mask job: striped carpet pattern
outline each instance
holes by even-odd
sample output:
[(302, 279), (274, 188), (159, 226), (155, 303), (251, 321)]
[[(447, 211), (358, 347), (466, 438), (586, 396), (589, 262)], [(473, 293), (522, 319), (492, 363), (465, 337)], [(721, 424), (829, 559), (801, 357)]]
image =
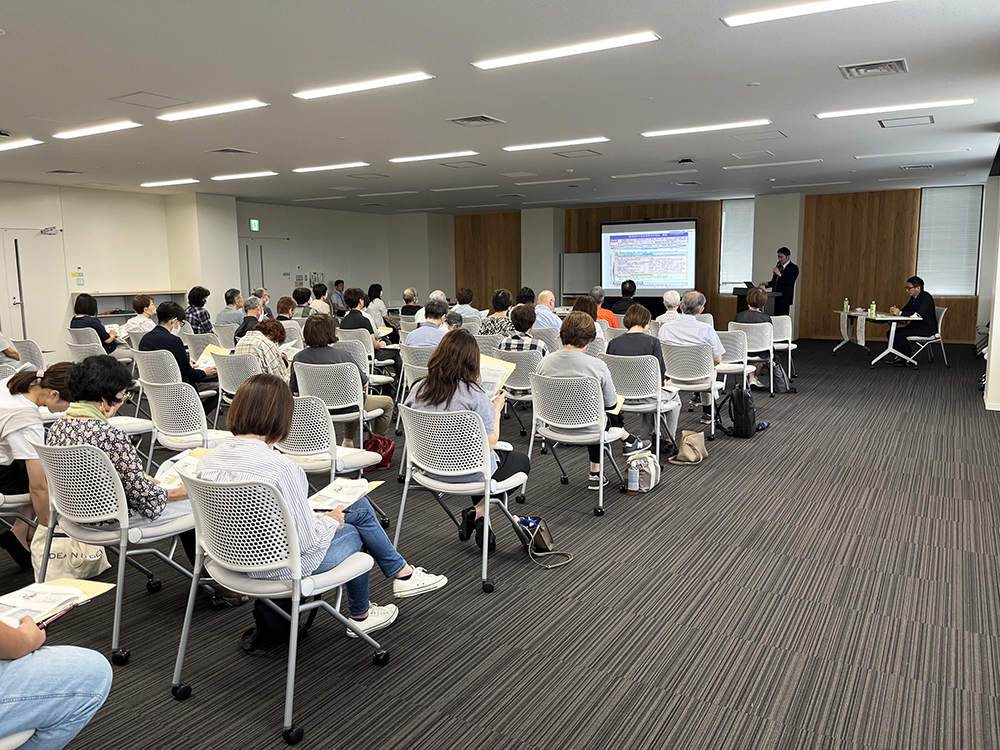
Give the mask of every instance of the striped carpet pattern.
[[(977, 384), (984, 367), (969, 347), (950, 346), (951, 369), (939, 361), (913, 370), (869, 366), (864, 351), (852, 346), (831, 357), (832, 342), (805, 341), (796, 352), (798, 394), (756, 397), (758, 416), (773, 425), (750, 441), (721, 436), (708, 444), (709, 459), (697, 467), (666, 466), (657, 491), (635, 497), (607, 492), (605, 517), (592, 516), (596, 493), (586, 491), (586, 453), (581, 447), (560, 450), (571, 484), (562, 486), (552, 456), (535, 454), (524, 511), (545, 516), (559, 545), (577, 556), (569, 566), (549, 571), (531, 564), (510, 529), (497, 525), (499, 549), (490, 561), (496, 592), (481, 593), (478, 549), (462, 541), (430, 495), (417, 492), (409, 497), (400, 550), (410, 562), (450, 576), (442, 591), (400, 602), (400, 619), (377, 637), (392, 654), (389, 666), (375, 667), (366, 647), (321, 613), (299, 649), (295, 722), (306, 729), (302, 747), (447, 749), (610, 748), (838, 748), (1000, 748), (1000, 597), (998, 570), (1000, 416), (985, 411)], [(169, 689), (188, 586), (181, 578), (154, 564), (164, 583), (161, 593), (149, 595), (138, 572), (128, 573), (122, 633), (133, 660), (116, 671), (108, 703), (71, 747), (86, 750), (109, 748), (280, 748), (286, 649), (252, 657), (240, 651), (239, 636), (251, 623), (250, 607), (215, 613), (200, 599), (184, 674), (194, 693), (184, 704), (173, 701)], [(113, 599), (107, 595), (58, 622), (48, 640), (109, 651)], [(394, 519), (402, 491), (393, 471), (373, 497)], [(29, 582), (6, 558), (0, 562), (7, 590)], [(375, 572), (371, 597), (382, 604), (391, 600), (391, 585)], [(526, 450), (514, 420), (504, 423), (503, 438)], [(683, 412), (680, 426), (696, 429), (698, 413)]]

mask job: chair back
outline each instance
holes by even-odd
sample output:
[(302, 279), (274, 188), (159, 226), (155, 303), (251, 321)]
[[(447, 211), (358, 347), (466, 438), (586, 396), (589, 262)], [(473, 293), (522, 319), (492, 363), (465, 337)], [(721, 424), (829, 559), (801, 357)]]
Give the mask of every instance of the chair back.
[(550, 427), (573, 430), (592, 428), (604, 429), (604, 408), (602, 391), (599, 381), (593, 377), (553, 377), (532, 373), (529, 377), (533, 398), (534, 416)]
[(499, 335), (476, 335), (475, 337), (480, 350), (481, 354), (487, 356), (494, 356), (498, 346), (503, 337)]
[(279, 321), (285, 329), (286, 335), (286, 339), (285, 343), (295, 343), (296, 347), (301, 348), (303, 345), (303, 339), (302, 328), (300, 324), (297, 320), (292, 320), (288, 321)]
[(194, 388), (190, 385), (182, 382), (168, 383), (151, 383), (140, 378), (140, 384), (149, 402), (152, 419), (156, 432), (171, 436), (184, 436), (201, 433), (203, 442), (208, 443), (208, 434), (207, 421), (201, 401)]
[(259, 359), (253, 354), (237, 354), (227, 355), (217, 354), (212, 357), (215, 364), (220, 386), (223, 392), (229, 394), (235, 394), (242, 383), (251, 377), (262, 372)]
[(181, 331), (180, 337), (188, 349), (188, 353), (191, 360), (196, 361), (198, 360), (206, 347), (210, 345), (221, 346), (221, 343), (216, 332), (211, 332), (198, 334)]
[(773, 351), (773, 327), (771, 323), (746, 323), (730, 322), (728, 325), (728, 330), (733, 331), (742, 331), (746, 334), (747, 342), (747, 348), (749, 352), (769, 351)]
[(148, 332), (142, 331), (130, 331), (126, 341), (129, 347), (133, 352), (138, 351), (142, 339), (146, 334)]
[(463, 316), (461, 328), (467, 330), (474, 335), (477, 335), (483, 322), (479, 316)]
[(363, 343), (356, 340), (341, 340), (331, 345), (332, 348), (347, 352), (360, 369), (365, 372), (369, 372), (369, 360)]
[(403, 334), (409, 333), (413, 331), (417, 328), (417, 323), (413, 320), (413, 316), (401, 316), (400, 323), (400, 332)]
[(21, 362), (29, 362), (34, 365), (36, 369), (44, 369), (46, 365), (45, 359), (41, 350), (37, 343), (29, 339), (23, 340), (13, 340), (11, 342), (19, 354)]
[(70, 351), (73, 362), (80, 362), (89, 357), (94, 356), (102, 356), (108, 354), (99, 343), (86, 343), (80, 344), (68, 343), (67, 346)]
[(602, 318), (598, 318), (596, 322), (598, 326), (602, 327), (606, 333), (611, 328), (607, 320)]
[(773, 332), (773, 343), (791, 343), (792, 339), (792, 322), (790, 316), (771, 316), (771, 321)]
[(626, 334), (628, 330), (622, 327), (618, 328), (609, 327), (606, 334), (606, 341), (610, 341), (618, 337)]
[(328, 409), (363, 408), (364, 393), (359, 370), (353, 362), (328, 364), (316, 364), (298, 363), (295, 370), (300, 396), (316, 396), (325, 403)]
[(140, 381), (162, 384), (173, 383), (180, 383), (182, 379), (180, 370), (174, 357), (168, 350), (156, 350), (152, 351), (132, 351), (132, 357), (137, 363)]
[(68, 328), (69, 333), (72, 343), (79, 345), (90, 344), (94, 344), (103, 347), (99, 336), (95, 330), (91, 328)]
[[(355, 329), (347, 329), (339, 328), (337, 332), (338, 338), (343, 341), (355, 341), (361, 344), (365, 349), (366, 357), (370, 358), (374, 356), (374, 345), (372, 341), (371, 334), (368, 330), (363, 328)], [(366, 365), (366, 368), (370, 369), (370, 365)]]
[(712, 346), (707, 344), (678, 345), (660, 341), (665, 365), (665, 374), (668, 379), (684, 382), (695, 382), (715, 379), (714, 357)]
[(607, 345), (607, 341), (604, 339), (598, 338), (591, 342), (586, 351), (587, 355), (597, 358), (599, 358), (606, 353)]
[(628, 400), (651, 398), (656, 399), (661, 389), (661, 382), (659, 364), (654, 355), (623, 356), (604, 354), (601, 358), (608, 367), (617, 394)]
[(714, 329), (715, 328), (714, 319), (713, 315), (709, 313), (702, 313), (695, 316), (697, 320), (710, 326)]
[(215, 324), (213, 327), (214, 332), (216, 333), (221, 346), (231, 350), (235, 348), (235, 333), (239, 326), (238, 324)]
[(748, 352), (746, 332), (738, 330), (731, 330), (729, 331), (719, 331), (717, 334), (725, 350), (722, 359), (722, 364), (741, 364), (746, 365)]
[(128, 507), (120, 477), (107, 454), (95, 446), (88, 444), (65, 446), (33, 445), (43, 466), (47, 482), (50, 504), (61, 518), (75, 524), (85, 524), (114, 520), (118, 521), (123, 528), (128, 528)]
[(399, 320), (402, 324), (403, 322), (407, 323), (416, 323), (416, 315), (399, 315)]
[(508, 378), (504, 388), (514, 391), (530, 391), (531, 387), (530, 377), (537, 369), (542, 359), (541, 351), (535, 350), (516, 351), (496, 350), (490, 355), (497, 359), (511, 363), (515, 365), (515, 369)]
[(942, 328), (943, 320), (948, 308), (944, 307), (935, 307), (935, 313), (937, 322), (938, 330), (938, 335), (941, 336), (942, 332)]
[(17, 371), (15, 368), (9, 365), (0, 365), (0, 379), (6, 379), (14, 375)]
[(418, 410), (401, 404), (399, 408), (407, 441), (407, 462), (426, 472), (441, 476), (457, 476), (475, 474), (489, 477), (491, 464), (486, 430), (481, 416), (469, 410), (439, 412)]
[(621, 328), (624, 328), (624, 314), (614, 314)]
[(530, 335), (545, 342), (550, 352), (558, 351), (562, 346), (559, 333), (559, 329), (553, 328), (533, 328)]
[(651, 320), (649, 326), (649, 334), (657, 338), (661, 326), (661, 322), (656, 320)]
[(402, 363), (405, 368), (414, 365), (423, 367), (427, 367), (430, 358), (436, 348), (434, 347), (415, 347), (404, 345), (400, 345), (400, 352)]
[(283, 453), (302, 456), (320, 453), (330, 453), (332, 458), (331, 478), (335, 472), (336, 460), (336, 434), (328, 409), (323, 400), (315, 396), (299, 396), (294, 398), (294, 408), (291, 428), (288, 437), (275, 445), (276, 449)]

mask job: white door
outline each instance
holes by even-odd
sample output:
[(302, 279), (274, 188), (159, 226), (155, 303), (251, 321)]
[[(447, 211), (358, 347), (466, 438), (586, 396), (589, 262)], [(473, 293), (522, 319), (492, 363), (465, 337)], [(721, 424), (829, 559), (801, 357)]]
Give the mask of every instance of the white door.
[(271, 293), (272, 308), (278, 297), (289, 295), (291, 291), (289, 278), (282, 276), (288, 264), (289, 240), (269, 238), (254, 239), (240, 238), (240, 270), (242, 289), (247, 297), (255, 289), (262, 286), (268, 288)]
[(57, 361), (68, 356), (66, 329), (71, 313), (62, 235), (43, 235), (39, 230), (3, 229), (2, 233), (3, 267), (3, 282), (0, 289), (4, 296), (0, 309), (0, 328), (8, 339), (32, 339), (45, 351), (55, 352), (48, 361)]

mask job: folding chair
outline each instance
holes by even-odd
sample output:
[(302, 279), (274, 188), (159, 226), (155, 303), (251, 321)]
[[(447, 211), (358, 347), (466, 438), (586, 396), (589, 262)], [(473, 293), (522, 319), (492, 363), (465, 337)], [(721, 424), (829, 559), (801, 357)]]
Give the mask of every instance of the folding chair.
[(745, 323), (729, 322), (728, 331), (743, 331), (746, 335), (748, 352), (764, 352), (763, 356), (748, 355), (748, 362), (767, 362), (769, 366), (770, 381), (769, 385), (770, 397), (774, 397), (774, 388), (773, 365), (774, 361), (773, 334), (773, 327), (771, 323)]
[(232, 437), (231, 432), (207, 428), (207, 419), (197, 394), (192, 386), (182, 382), (161, 384), (139, 380), (149, 402), (154, 427), (147, 469), (148, 473), (154, 446), (157, 442), (168, 449), (179, 451), (200, 447), (211, 448), (219, 441)]
[(931, 346), (934, 343), (938, 343), (941, 348), (941, 352), (945, 362), (946, 367), (950, 367), (947, 358), (941, 333), (943, 320), (948, 308), (939, 307), (935, 307), (935, 311), (938, 329), (938, 333), (931, 336), (908, 336), (907, 341), (920, 344), (919, 348), (911, 357), (915, 359), (924, 349), (928, 349), (929, 361), (933, 363), (933, 350)]
[(676, 345), (661, 341), (668, 387), (683, 392), (701, 393), (709, 398), (712, 423), (708, 439), (713, 441), (715, 437), (716, 409), (716, 400), (718, 393), (722, 388), (722, 382), (716, 380), (716, 372), (711, 344)]
[[(600, 357), (607, 365), (617, 394), (625, 400), (621, 408), (621, 412), (654, 414), (655, 434), (655, 456), (660, 456), (661, 420), (666, 427), (671, 441), (675, 439), (676, 423), (681, 405), (675, 391), (664, 391), (658, 361), (654, 355), (622, 356), (605, 354)], [(672, 430), (667, 419), (667, 414), (674, 414), (674, 427)]]

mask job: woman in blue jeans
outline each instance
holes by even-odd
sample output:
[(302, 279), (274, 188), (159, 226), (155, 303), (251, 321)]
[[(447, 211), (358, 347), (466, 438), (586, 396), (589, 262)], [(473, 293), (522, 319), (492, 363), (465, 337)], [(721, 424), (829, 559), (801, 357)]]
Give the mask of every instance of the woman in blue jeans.
[[(355, 552), (364, 550), (373, 557), (386, 577), (393, 579), (394, 597), (411, 597), (441, 588), (448, 582), (446, 577), (427, 573), (423, 568), (410, 566), (398, 553), (387, 537), (367, 499), (362, 498), (347, 508), (317, 514), (308, 503), (309, 489), (305, 472), (290, 459), (271, 447), (286, 438), (291, 428), (294, 400), (285, 381), (275, 375), (261, 374), (250, 378), (238, 388), (227, 416), (227, 426), (234, 436), (206, 454), (198, 463), (198, 479), (220, 482), (260, 481), (275, 485), (281, 492), (293, 517), (298, 537), (303, 576), (327, 572)], [(362, 631), (371, 632), (389, 626), (399, 614), (395, 605), (379, 606), (369, 601), (369, 575), (365, 573), (346, 584), (350, 616)], [(293, 576), (288, 568), (250, 574), (255, 577), (271, 580), (288, 580)], [(349, 629), (348, 636), (357, 637)]]

